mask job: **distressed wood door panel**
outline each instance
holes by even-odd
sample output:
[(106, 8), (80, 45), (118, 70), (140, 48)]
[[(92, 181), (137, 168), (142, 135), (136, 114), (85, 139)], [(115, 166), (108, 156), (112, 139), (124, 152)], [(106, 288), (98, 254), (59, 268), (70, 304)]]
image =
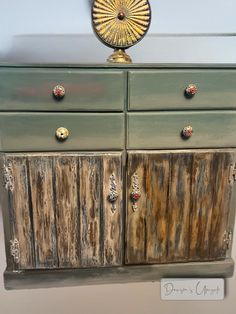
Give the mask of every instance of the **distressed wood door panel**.
[[(227, 229), (232, 197), (232, 185), (229, 180), (230, 168), (235, 162), (235, 150), (223, 150), (193, 151), (134, 151), (128, 153), (127, 192), (126, 249), (125, 256), (126, 264), (134, 264), (179, 262), (213, 260), (226, 258), (226, 246), (224, 242), (224, 234)], [(137, 190), (137, 185), (142, 196), (134, 204), (130, 196), (133, 191)]]
[[(105, 266), (120, 265), (122, 256), (122, 245), (121, 241), (122, 229), (122, 195), (121, 158), (116, 156), (107, 156), (102, 157), (98, 156), (82, 156), (79, 161), (79, 201), (81, 213), (80, 216), (80, 230), (81, 252), (81, 265), (85, 267), (88, 266), (96, 266), (103, 265)], [(109, 194), (112, 188), (112, 178), (114, 177), (115, 190), (118, 194), (118, 198), (116, 204), (112, 205), (108, 199)]]
[(3, 179), (3, 186), (1, 192), (1, 199), (6, 201), (2, 203), (2, 209), (5, 217), (7, 217), (7, 225), (3, 227), (9, 229), (4, 232), (11, 236), (6, 241), (6, 246), (8, 267), (13, 269), (16, 268), (29, 269), (35, 267), (34, 252), (33, 230), (32, 226), (30, 201), (29, 184), (28, 185), (29, 180), (27, 160), (26, 156), (15, 156), (1, 155), (1, 164)]
[(60, 267), (76, 267), (80, 265), (80, 261), (79, 248), (80, 244), (79, 239), (79, 210), (78, 205), (77, 182), (78, 178), (77, 171), (77, 166), (78, 162), (76, 156), (62, 156), (55, 158), (55, 186), (54, 190), (55, 200), (56, 232), (57, 232), (57, 241), (58, 263)]
[[(57, 254), (56, 231), (55, 213), (54, 210), (55, 196), (53, 192), (53, 171), (54, 173), (53, 158), (50, 156), (46, 157), (40, 156), (28, 157), (29, 189), (31, 197), (29, 206), (31, 207), (32, 211), (33, 230), (35, 247), (35, 264), (36, 268), (50, 268), (57, 267)], [(17, 173), (15, 173), (16, 177)]]
[[(122, 163), (121, 153), (58, 153), (20, 154), (3, 154), (4, 181), (7, 204), (8, 217), (11, 222), (11, 229), (7, 241), (8, 247), (14, 240), (18, 255), (14, 259), (9, 247), (10, 260), (14, 269), (51, 268), (71, 268), (121, 265), (122, 257), (122, 222), (123, 218), (122, 195)], [(118, 194), (115, 202), (111, 203), (108, 196), (112, 192)]]

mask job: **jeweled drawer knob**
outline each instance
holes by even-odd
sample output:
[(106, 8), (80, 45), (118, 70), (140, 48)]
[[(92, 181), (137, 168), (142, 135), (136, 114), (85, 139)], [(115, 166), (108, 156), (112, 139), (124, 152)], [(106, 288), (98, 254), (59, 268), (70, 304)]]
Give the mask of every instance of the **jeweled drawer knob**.
[(196, 94), (198, 90), (197, 86), (193, 84), (189, 84), (187, 88), (185, 90), (185, 95), (188, 97), (192, 97)]
[(56, 132), (56, 136), (58, 140), (62, 141), (66, 140), (69, 136), (69, 132), (67, 128), (61, 127), (57, 129)]
[(183, 138), (188, 139), (188, 138), (192, 137), (193, 133), (193, 129), (192, 126), (187, 126), (183, 128), (182, 133)]
[(54, 87), (53, 92), (54, 97), (58, 100), (60, 100), (64, 98), (65, 94), (65, 88), (63, 86), (59, 85), (58, 85)]

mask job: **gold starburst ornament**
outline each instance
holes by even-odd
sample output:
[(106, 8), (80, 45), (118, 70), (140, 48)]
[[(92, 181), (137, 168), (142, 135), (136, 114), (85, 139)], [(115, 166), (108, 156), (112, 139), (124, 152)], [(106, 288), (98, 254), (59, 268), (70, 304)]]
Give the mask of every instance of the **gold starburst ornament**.
[(149, 28), (151, 20), (151, 8), (148, 0), (94, 0), (92, 8), (92, 15), (93, 29), (100, 40), (106, 45), (115, 49), (114, 53), (107, 59), (108, 62), (119, 63), (132, 63), (131, 57), (126, 54), (125, 49), (130, 48), (141, 40), (146, 34)]

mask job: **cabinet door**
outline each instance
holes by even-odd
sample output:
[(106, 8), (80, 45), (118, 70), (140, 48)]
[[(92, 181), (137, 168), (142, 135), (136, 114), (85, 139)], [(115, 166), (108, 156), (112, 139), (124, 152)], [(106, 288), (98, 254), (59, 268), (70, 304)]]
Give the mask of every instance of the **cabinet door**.
[(230, 175), (235, 165), (235, 151), (217, 150), (202, 151), (198, 150), (195, 151), (135, 151), (128, 153), (128, 173), (127, 182), (128, 186), (126, 230), (126, 264), (138, 264), (197, 261), (203, 261), (225, 259), (227, 247), (225, 240), (225, 231), (227, 230), (231, 204), (234, 177)]
[(51, 268), (71, 268), (121, 265), (122, 255), (122, 176), (121, 153), (92, 153), (84, 154), (66, 153), (34, 154), (2, 154), (4, 177), (5, 205), (3, 209), (5, 221), (10, 230), (6, 230), (6, 238), (8, 262), (13, 269)]

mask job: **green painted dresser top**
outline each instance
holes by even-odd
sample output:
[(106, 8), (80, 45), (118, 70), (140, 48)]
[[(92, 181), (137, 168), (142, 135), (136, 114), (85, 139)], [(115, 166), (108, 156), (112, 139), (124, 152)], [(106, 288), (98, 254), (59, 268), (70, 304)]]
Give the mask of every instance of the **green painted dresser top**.
[[(236, 123), (236, 116), (234, 111), (236, 107), (236, 65), (183, 64), (173, 65), (159, 64), (107, 65), (62, 65), (0, 65), (0, 151), (7, 151), (107, 150), (138, 149), (197, 148), (236, 147), (236, 139), (234, 135)], [(54, 134), (56, 129), (61, 126), (70, 130), (70, 138), (62, 144), (55, 139)], [(183, 128), (190, 125), (194, 128), (194, 135), (188, 142), (179, 136)], [(62, 86), (65, 90), (65, 97), (59, 101), (53, 97), (53, 88), (58, 85)], [(190, 84), (195, 84), (198, 90), (196, 95), (190, 98), (185, 96), (185, 89)]]

